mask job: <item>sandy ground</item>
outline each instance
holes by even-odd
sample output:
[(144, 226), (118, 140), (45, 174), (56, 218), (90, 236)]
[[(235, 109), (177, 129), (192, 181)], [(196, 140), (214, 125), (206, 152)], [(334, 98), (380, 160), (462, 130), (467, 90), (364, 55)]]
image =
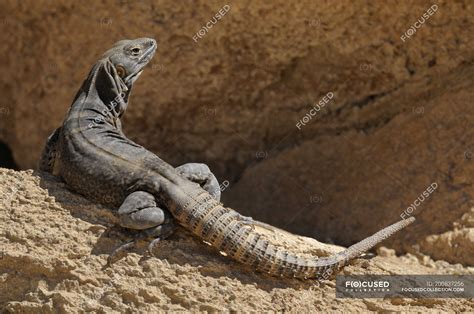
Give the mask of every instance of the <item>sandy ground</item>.
[[(92, 204), (83, 198), (67, 190), (64, 184), (52, 177), (39, 177), (32, 171), (18, 172), (0, 168), (0, 242), (2, 254), (0, 260), (0, 308), (3, 312), (40, 313), (90, 311), (101, 312), (144, 312), (162, 310), (220, 311), (369, 311), (413, 311), (422, 312), (453, 311), (473, 311), (473, 300), (462, 299), (335, 299), (335, 279), (320, 282), (278, 279), (256, 273), (226, 258), (180, 229), (169, 239), (161, 243), (156, 252), (156, 257), (146, 257), (145, 243), (109, 267), (105, 267), (108, 254), (118, 245), (130, 238), (130, 234), (114, 226), (115, 217), (105, 208)], [(435, 260), (421, 254), (395, 255), (393, 250), (382, 247), (377, 250), (378, 255), (370, 260), (358, 259), (343, 270), (343, 274), (474, 274), (474, 268)], [(320, 243), (312, 239), (296, 236), (282, 231), (267, 235), (287, 248), (302, 253), (324, 255), (338, 251), (340, 247)]]

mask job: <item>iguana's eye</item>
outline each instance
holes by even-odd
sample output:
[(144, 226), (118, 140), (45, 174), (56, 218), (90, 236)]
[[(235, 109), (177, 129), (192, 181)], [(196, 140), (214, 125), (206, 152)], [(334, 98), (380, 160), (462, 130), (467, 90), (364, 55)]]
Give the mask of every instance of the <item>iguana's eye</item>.
[(122, 78), (124, 78), (126, 74), (126, 72), (123, 66), (119, 65), (117, 67), (116, 65), (116, 70), (118, 75)]
[(131, 52), (133, 56), (138, 56), (140, 52), (140, 48), (136, 47), (134, 48), (133, 49), (132, 47)]

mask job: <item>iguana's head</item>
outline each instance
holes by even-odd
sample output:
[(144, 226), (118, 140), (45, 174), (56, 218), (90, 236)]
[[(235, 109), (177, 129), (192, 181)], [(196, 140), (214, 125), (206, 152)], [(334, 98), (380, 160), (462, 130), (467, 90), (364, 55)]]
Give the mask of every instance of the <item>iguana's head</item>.
[[(86, 91), (88, 97), (93, 97), (98, 96), (103, 103), (110, 108), (112, 106), (111, 112), (115, 112), (116, 116), (121, 116), (127, 107), (128, 101), (133, 84), (153, 57), (157, 47), (156, 40), (148, 38), (140, 38), (133, 40), (123, 40), (118, 42), (101, 57), (95, 64), (81, 87), (81, 91)], [(111, 105), (118, 101), (120, 105)]]
[(115, 68), (117, 74), (130, 89), (131, 86), (142, 72), (144, 68), (154, 56), (157, 46), (156, 40), (149, 38), (140, 38), (132, 40), (122, 40), (116, 43), (111, 49), (104, 53), (103, 58), (109, 60)]

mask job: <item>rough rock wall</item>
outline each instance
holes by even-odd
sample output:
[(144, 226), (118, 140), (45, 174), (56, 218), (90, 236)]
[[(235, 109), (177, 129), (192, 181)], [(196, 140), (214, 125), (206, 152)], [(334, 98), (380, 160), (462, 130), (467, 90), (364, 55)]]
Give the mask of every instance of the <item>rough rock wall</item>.
[[(405, 298), (381, 299), (336, 299), (333, 279), (322, 281), (319, 285), (313, 280), (304, 281), (267, 277), (226, 258), (180, 229), (156, 248), (155, 257), (146, 256), (146, 242), (109, 267), (105, 267), (107, 258), (115, 247), (131, 239), (131, 235), (113, 227), (114, 219), (109, 210), (93, 204), (66, 189), (64, 184), (53, 179), (36, 177), (31, 171), (19, 172), (0, 168), (0, 301), (0, 313), (69, 313), (74, 312), (125, 313), (170, 311), (247, 312), (291, 311), (296, 312), (353, 312), (357, 311), (424, 312), (472, 311), (474, 303), (471, 299), (409, 299)], [(433, 261), (429, 256), (408, 254), (400, 257), (395, 256), (394, 251), (386, 248), (380, 248), (377, 256), (369, 260), (357, 260), (343, 270), (345, 275), (375, 274), (474, 274), (474, 268), (450, 264), (444, 261)], [(295, 252), (323, 256), (339, 251), (340, 247), (326, 245), (312, 239), (295, 236), (285, 232), (267, 233), (270, 240)], [(473, 219), (474, 215), (470, 215), (465, 219)]]
[[(244, 208), (248, 214), (281, 227), (326, 241), (330, 240), (348, 245), (367, 236), (401, 217), (416, 216), (417, 221), (411, 230), (395, 237), (394, 247), (412, 250), (412, 245), (418, 245), (423, 252), (436, 254), (433, 249), (438, 241), (445, 241), (439, 235), (451, 229), (455, 221), (462, 220), (463, 215), (473, 207), (474, 154), (474, 108), (471, 103), (474, 96), (474, 68), (458, 69), (442, 78), (414, 84), (373, 102), (365, 108), (368, 112), (391, 105), (400, 111), (382, 125), (368, 133), (349, 130), (336, 136), (321, 136), (317, 141), (309, 140), (283, 151), (259, 164), (247, 169), (237, 185), (229, 191), (231, 207)], [(455, 236), (449, 261), (459, 262), (457, 255), (463, 251), (473, 253), (474, 237), (474, 223), (466, 221), (464, 231)], [(416, 104), (421, 112), (413, 112), (405, 104)], [(463, 261), (474, 266), (474, 254)], [(426, 237), (437, 234), (428, 241)]]
[[(0, 22), (2, 69), (0, 80), (0, 140), (11, 146), (16, 162), (23, 168), (34, 168), (45, 138), (62, 120), (75, 93), (98, 56), (119, 39), (146, 36), (157, 38), (160, 45), (158, 54), (137, 83), (124, 123), (127, 135), (175, 165), (191, 161), (207, 162), (220, 178), (231, 183), (223, 199), (235, 208), (294, 231), (348, 244), (393, 221), (435, 180), (440, 187), (423, 205), (416, 233), (397, 238), (398, 248), (424, 240), (428, 235), (441, 234), (472, 205), (473, 145), (469, 128), (472, 115), (472, 64), (474, 52), (473, 1), (436, 1), (438, 9), (413, 36), (403, 41), (399, 37), (434, 4), (429, 1), (380, 2), (366, 1), (193, 1), (192, 5), (173, 1), (118, 1), (84, 2), (39, 0), (19, 1), (0, 2)], [(295, 124), (330, 91), (335, 97), (300, 131)], [(192, 36), (228, 2), (230, 10), (204, 37), (195, 42)]]

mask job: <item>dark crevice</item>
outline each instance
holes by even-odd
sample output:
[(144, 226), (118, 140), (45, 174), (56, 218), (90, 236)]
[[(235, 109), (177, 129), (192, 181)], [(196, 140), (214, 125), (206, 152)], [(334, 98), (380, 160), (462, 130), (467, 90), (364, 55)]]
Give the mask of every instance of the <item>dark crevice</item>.
[(12, 152), (10, 148), (6, 143), (0, 142), (0, 168), (7, 168), (16, 170), (20, 170), (18, 166), (14, 160)]
[(339, 108), (335, 111), (335, 115), (337, 116), (341, 114), (342, 112), (348, 108), (351, 109), (354, 107), (359, 107), (357, 108), (361, 109), (375, 101), (376, 99), (385, 95), (389, 93), (390, 92), (381, 92), (383, 93), (375, 94), (367, 95), (367, 96), (360, 100), (354, 101)]
[(387, 94), (387, 92), (383, 92), (385, 93), (375, 94), (369, 95), (363, 98), (362, 100), (353, 102), (350, 106), (351, 107), (357, 107), (361, 109), (366, 106), (373, 102), (373, 101), (379, 97), (383, 96)]
[(405, 63), (405, 67), (410, 76), (414, 76), (416, 72), (408, 56)]

